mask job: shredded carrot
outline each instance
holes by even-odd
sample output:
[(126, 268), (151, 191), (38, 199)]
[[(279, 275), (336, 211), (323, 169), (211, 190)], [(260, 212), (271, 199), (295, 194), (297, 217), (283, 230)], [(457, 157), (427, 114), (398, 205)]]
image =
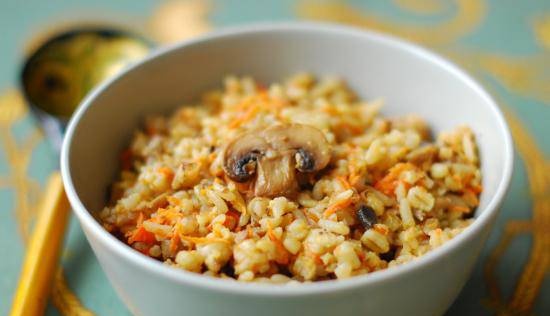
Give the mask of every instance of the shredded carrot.
[(264, 90), (260, 90), (255, 96), (256, 97), (260, 99), (260, 100), (267, 101), (269, 98), (268, 90), (266, 89), (262, 89)]
[(374, 230), (384, 235), (387, 235), (389, 231), (388, 228), (383, 225), (377, 224), (374, 225)]
[(331, 106), (326, 106), (322, 108), (321, 107), (321, 112), (322, 111), (328, 114), (333, 115), (339, 115), (340, 113), (337, 109)]
[(259, 111), (259, 107), (256, 105), (252, 105), (254, 106), (249, 107), (245, 112), (240, 114), (236, 119), (231, 122), (228, 126), (231, 129), (238, 127), (253, 118), (254, 115)]
[(134, 231), (128, 240), (128, 243), (131, 244), (135, 242), (142, 242), (148, 244), (152, 244), (156, 242), (156, 239), (154, 234), (144, 229), (142, 225)]
[(357, 171), (357, 167), (352, 164), (349, 164), (348, 167), (348, 173), (349, 173), (348, 177), (348, 181), (350, 184), (350, 185), (356, 187), (354, 186), (358, 185), (361, 178), (361, 174), (360, 173), (358, 169)]
[(350, 198), (333, 204), (328, 207), (323, 214), (324, 218), (328, 217), (338, 211), (347, 207), (352, 203), (352, 199)]
[(254, 100), (254, 96), (247, 96), (239, 103), (234, 107), (233, 111), (237, 112), (241, 112), (248, 108), (250, 105)]
[(168, 181), (171, 182), (174, 176), (174, 174), (173, 170), (167, 167), (160, 167), (158, 170), (159, 172), (163, 174)]
[(356, 251), (356, 253), (362, 263), (365, 259), (365, 256), (363, 252), (359, 251)]
[(115, 228), (114, 225), (107, 223), (103, 223), (102, 225), (104, 229), (111, 233), (113, 232)]
[(469, 185), (468, 188), (474, 192), (476, 194), (480, 194), (482, 191), (482, 187), (479, 185)]
[(208, 163), (212, 163), (215, 159), (217, 156), (218, 155), (214, 152), (210, 153), (212, 154), (209, 154), (207, 159)]
[(317, 265), (323, 265), (323, 262), (320, 255), (316, 253), (310, 252), (310, 257), (312, 257), (314, 261)]
[(464, 191), (463, 198), (468, 200), (468, 202), (473, 202), (471, 203), (475, 206), (479, 205), (479, 200), (476, 193), (473, 189), (469, 188), (465, 188)]
[(279, 99), (280, 98), (275, 98), (271, 100), (271, 103), (272, 107), (269, 107), (278, 111), (279, 111), (283, 108), (287, 106), (288, 104), (289, 103), (285, 100)]
[(354, 125), (347, 123), (340, 123), (342, 124), (338, 124), (338, 126), (340, 129), (344, 129), (348, 131), (353, 135), (357, 135), (362, 133), (363, 132), (363, 128), (359, 126)]
[(351, 189), (351, 185), (345, 177), (340, 176), (336, 178), (338, 179), (337, 180), (343, 185), (346, 190)]
[(349, 181), (351, 186), (355, 187), (360, 184), (361, 176), (362, 175), (357, 174), (353, 174), (349, 176)]
[(184, 236), (180, 234), (179, 233), (179, 237), (184, 240), (195, 243), (196, 244), (207, 243), (222, 242), (226, 243), (230, 243), (231, 242), (227, 240), (222, 238), (208, 237), (198, 237)]
[(278, 255), (275, 261), (279, 264), (283, 264), (284, 265), (288, 264), (290, 259), (289, 257), (289, 253), (284, 246), (281, 241), (277, 238), (272, 229), (270, 225), (268, 225), (267, 234), (270, 240), (275, 243), (277, 249)]
[(180, 239), (177, 233), (174, 233), (170, 239), (170, 243), (169, 248), (170, 253), (175, 254), (178, 249)]
[(175, 208), (159, 208), (156, 212), (156, 216), (149, 220), (160, 224), (171, 224), (181, 219), (182, 217), (182, 213), (178, 212)]
[(455, 205), (450, 207), (450, 210), (455, 211), (461, 212), (464, 213), (469, 213), (471, 209), (465, 206), (463, 206)]
[(225, 213), (226, 217), (226, 218), (223, 224), (225, 226), (229, 228), (229, 229), (233, 229), (238, 224), (240, 217), (240, 213), (236, 211), (232, 210), (229, 210)]
[(170, 204), (178, 206), (181, 204), (181, 200), (180, 199), (173, 196), (167, 196), (167, 200)]
[(318, 222), (319, 219), (316, 214), (310, 212), (306, 209), (304, 209), (304, 212), (305, 216), (313, 222), (315, 223)]
[(374, 185), (376, 189), (389, 196), (393, 196), (395, 189), (399, 183), (398, 180), (399, 176), (403, 171), (410, 170), (416, 168), (413, 164), (409, 163), (397, 163), (394, 167), (390, 168), (388, 173), (381, 179), (377, 181)]
[(453, 174), (452, 177), (456, 182), (457, 180), (457, 182), (462, 184), (463, 183), (463, 179), (457, 174)]
[(252, 238), (253, 236), (254, 235), (252, 230), (250, 226), (247, 226), (247, 236), (248, 238)]

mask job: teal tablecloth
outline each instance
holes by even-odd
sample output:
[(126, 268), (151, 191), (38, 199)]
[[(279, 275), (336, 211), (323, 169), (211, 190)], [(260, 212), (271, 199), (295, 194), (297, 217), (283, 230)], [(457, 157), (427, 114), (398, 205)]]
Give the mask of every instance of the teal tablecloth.
[[(256, 21), (303, 19), (330, 20), (374, 29), (404, 37), (440, 52), (468, 69), (493, 93), (508, 115), (516, 145), (517, 160), (512, 185), (501, 214), (472, 276), (459, 297), (450, 309), (447, 315), (550, 315), (550, 281), (547, 274), (550, 262), (550, 164), (546, 157), (550, 152), (550, 25), (550, 0), (485, 0), (301, 1), (258, 1), (252, 0), (198, 1), (77, 0), (73, 1), (1, 0), (0, 5), (0, 176), (0, 272), (0, 315), (8, 313), (25, 249), (24, 241), (28, 235), (43, 182), (51, 170), (56, 167), (56, 156), (37, 129), (17, 91), (18, 69), (27, 50), (49, 31), (63, 25), (93, 21), (113, 22), (137, 29), (164, 43), (186, 38), (220, 27)], [(63, 259), (63, 272), (56, 277), (47, 315), (125, 315), (129, 314), (112, 289), (87, 243), (77, 222), (72, 219)]]

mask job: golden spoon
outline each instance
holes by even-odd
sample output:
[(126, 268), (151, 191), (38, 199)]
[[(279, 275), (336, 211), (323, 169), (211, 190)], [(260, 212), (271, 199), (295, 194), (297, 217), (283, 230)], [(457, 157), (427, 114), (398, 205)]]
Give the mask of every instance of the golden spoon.
[[(60, 34), (48, 40), (27, 59), (23, 68), (21, 79), (23, 93), (36, 117), (40, 122), (49, 141), (59, 153), (61, 147), (64, 129), (69, 118), (87, 92), (101, 81), (114, 74), (130, 63), (138, 60), (145, 56), (153, 44), (138, 36), (124, 31), (104, 28), (81, 28)], [(59, 171), (54, 171), (47, 184), (43, 199), (25, 257), (19, 282), (12, 305), (11, 316), (23, 316), (42, 315), (46, 306), (53, 276), (57, 266), (67, 221), (69, 216), (69, 204), (65, 195)]]

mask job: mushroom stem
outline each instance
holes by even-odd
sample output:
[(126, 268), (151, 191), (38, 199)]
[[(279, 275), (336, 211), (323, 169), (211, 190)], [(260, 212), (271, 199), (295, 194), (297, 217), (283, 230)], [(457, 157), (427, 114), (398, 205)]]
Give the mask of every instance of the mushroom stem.
[(278, 196), (289, 195), (297, 189), (298, 185), (295, 174), (293, 157), (289, 155), (285, 155), (281, 157), (276, 157), (266, 158), (258, 165), (257, 176), (254, 188), (254, 194), (257, 196), (273, 197)]

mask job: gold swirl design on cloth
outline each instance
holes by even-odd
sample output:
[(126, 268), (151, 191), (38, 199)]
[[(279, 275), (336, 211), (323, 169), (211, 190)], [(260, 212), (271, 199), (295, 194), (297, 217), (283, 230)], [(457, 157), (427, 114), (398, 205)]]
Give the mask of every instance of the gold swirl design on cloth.
[(420, 14), (435, 14), (441, 12), (445, 8), (449, 6), (448, 2), (437, 0), (393, 0), (396, 6), (401, 8), (405, 10)]
[(550, 50), (550, 13), (543, 14), (545, 15), (538, 16), (533, 19), (532, 26), (534, 31), (535, 39), (539, 44), (547, 50)]
[(474, 72), (480, 69), (497, 80), (509, 90), (522, 96), (538, 100), (550, 106), (550, 12), (545, 15), (536, 16), (531, 23), (535, 40), (544, 51), (536, 54), (524, 56), (508, 56), (477, 51), (471, 49), (467, 50), (462, 47), (453, 46), (449, 47), (437, 47), (440, 51), (458, 61), (464, 66), (468, 67)]
[[(43, 137), (38, 129), (33, 129), (19, 144), (14, 135), (12, 129), (16, 123), (27, 115), (28, 109), (21, 94), (15, 90), (10, 90), (0, 95), (0, 145), (4, 148), (10, 173), (7, 179), (2, 179), (3, 185), (14, 188), (15, 194), (15, 202), (14, 209), (21, 238), (26, 245), (31, 233), (31, 224), (36, 215), (35, 210), (37, 209), (40, 186), (37, 181), (27, 176), (28, 168), (33, 151)], [(83, 306), (69, 287), (63, 275), (61, 266), (57, 271), (52, 288), (51, 297), (53, 305), (64, 315), (82, 315), (87, 316), (93, 314)]]
[(538, 99), (549, 105), (550, 103), (550, 55), (546, 54), (542, 54), (527, 58), (514, 58), (506, 56), (483, 54), (477, 55), (477, 62), (482, 68), (493, 76), (510, 90), (524, 96)]
[[(463, 65), (490, 74), (509, 90), (522, 95), (539, 99), (546, 103), (550, 101), (550, 83), (548, 50), (550, 50), (550, 14), (535, 18), (532, 24), (536, 39), (546, 51), (538, 55), (514, 58), (505, 56), (468, 51), (455, 45), (458, 39), (474, 30), (486, 14), (486, 6), (484, 1), (456, 0), (457, 12), (452, 19), (439, 24), (427, 26), (417, 26), (381, 19), (369, 13), (361, 11), (344, 2), (317, 3), (310, 0), (304, 0), (297, 7), (298, 14), (306, 18), (333, 21), (377, 30), (394, 34), (426, 45), (449, 54)], [(485, 264), (485, 279), (489, 289), (489, 305), (500, 315), (529, 315), (536, 300), (542, 283), (550, 265), (550, 230), (546, 229), (550, 226), (550, 164), (520, 121), (512, 112), (508, 111), (507, 119), (510, 125), (516, 145), (526, 167), (533, 204), (533, 214), (530, 220), (508, 221), (504, 227), (503, 234), (497, 246), (492, 250)], [(510, 243), (517, 235), (531, 233), (533, 237), (533, 242), (528, 260), (524, 266), (512, 296), (507, 302), (503, 302), (499, 285), (495, 276), (495, 268)], [(394, 0), (394, 4), (405, 10), (416, 13), (431, 14), (439, 13), (444, 9), (435, 4), (422, 3), (418, 0)]]
[(449, 58), (455, 61), (472, 73), (480, 73), (480, 69), (484, 75), (489, 75), (510, 91), (521, 96), (540, 101), (544, 104), (550, 104), (550, 61), (550, 56), (547, 52), (534, 55), (524, 56), (519, 57), (515, 56), (507, 56), (468, 49), (461, 47), (451, 46), (449, 47), (437, 47), (438, 51)]
[[(421, 26), (388, 20), (367, 12), (362, 12), (344, 1), (319, 3), (311, 0), (306, 0), (299, 3), (297, 10), (298, 14), (309, 19), (324, 20), (343, 23), (372, 29), (393, 34), (443, 51), (447, 49), (449, 45), (455, 44), (459, 38), (474, 31), (486, 15), (486, 4), (484, 0), (456, 0), (452, 1), (456, 7), (456, 12), (452, 18), (435, 25), (430, 24)], [(548, 83), (550, 79), (550, 58), (547, 53), (528, 57), (513, 57), (480, 53), (469, 57), (476, 58), (476, 63), (501, 82), (509, 89), (521, 95), (536, 98), (550, 105), (550, 91)], [(449, 1), (393, 0), (395, 4), (402, 9), (417, 13), (430, 14), (440, 13), (453, 4)], [(535, 18), (532, 24), (536, 40), (543, 47), (550, 51), (550, 14)], [(470, 51), (466, 54), (472, 55)]]
[(93, 316), (94, 314), (89, 310), (84, 307), (76, 295), (72, 291), (68, 286), (67, 282), (64, 276), (62, 268), (59, 268), (56, 273), (54, 280), (54, 285), (52, 289), (51, 298), (53, 304), (62, 315), (69, 316)]
[[(528, 178), (531, 195), (533, 202), (532, 220), (509, 221), (506, 225), (499, 243), (492, 251), (485, 265), (485, 276), (490, 292), (490, 304), (498, 310), (497, 315), (526, 315), (530, 314), (533, 306), (550, 265), (550, 229), (550, 178), (549, 165), (543, 153), (527, 130), (512, 112), (507, 112), (507, 118), (517, 149), (522, 157)], [(504, 304), (494, 273), (499, 260), (504, 254), (509, 244), (517, 235), (531, 233), (533, 239), (528, 261), (524, 267), (511, 298)]]
[(23, 141), (19, 146), (12, 132), (12, 128), (15, 123), (27, 115), (28, 111), (20, 94), (14, 90), (10, 90), (0, 96), (0, 140), (3, 144), (6, 160), (9, 166), (9, 173), (8, 177), (2, 179), (5, 186), (9, 187), (13, 187), (16, 196), (14, 208), (14, 212), (16, 216), (19, 233), (25, 244), (30, 234), (30, 225), (33, 218), (39, 190), (39, 184), (34, 180), (27, 178), (28, 167), (32, 154), (34, 148), (42, 138), (42, 136), (39, 131), (35, 129)]
[[(451, 43), (476, 29), (486, 15), (486, 5), (485, 0), (454, 0), (456, 7), (456, 12), (453, 17), (436, 25), (420, 25), (399, 23), (385, 18), (381, 18), (371, 13), (358, 10), (344, 1), (332, 2), (322, 2), (307, 0), (298, 3), (297, 12), (300, 16), (308, 19), (325, 20), (344, 23), (362, 27), (369, 28), (398, 35), (413, 41), (428, 44), (432, 46)], [(419, 0), (399, 0), (400, 6), (404, 8), (420, 8)]]

